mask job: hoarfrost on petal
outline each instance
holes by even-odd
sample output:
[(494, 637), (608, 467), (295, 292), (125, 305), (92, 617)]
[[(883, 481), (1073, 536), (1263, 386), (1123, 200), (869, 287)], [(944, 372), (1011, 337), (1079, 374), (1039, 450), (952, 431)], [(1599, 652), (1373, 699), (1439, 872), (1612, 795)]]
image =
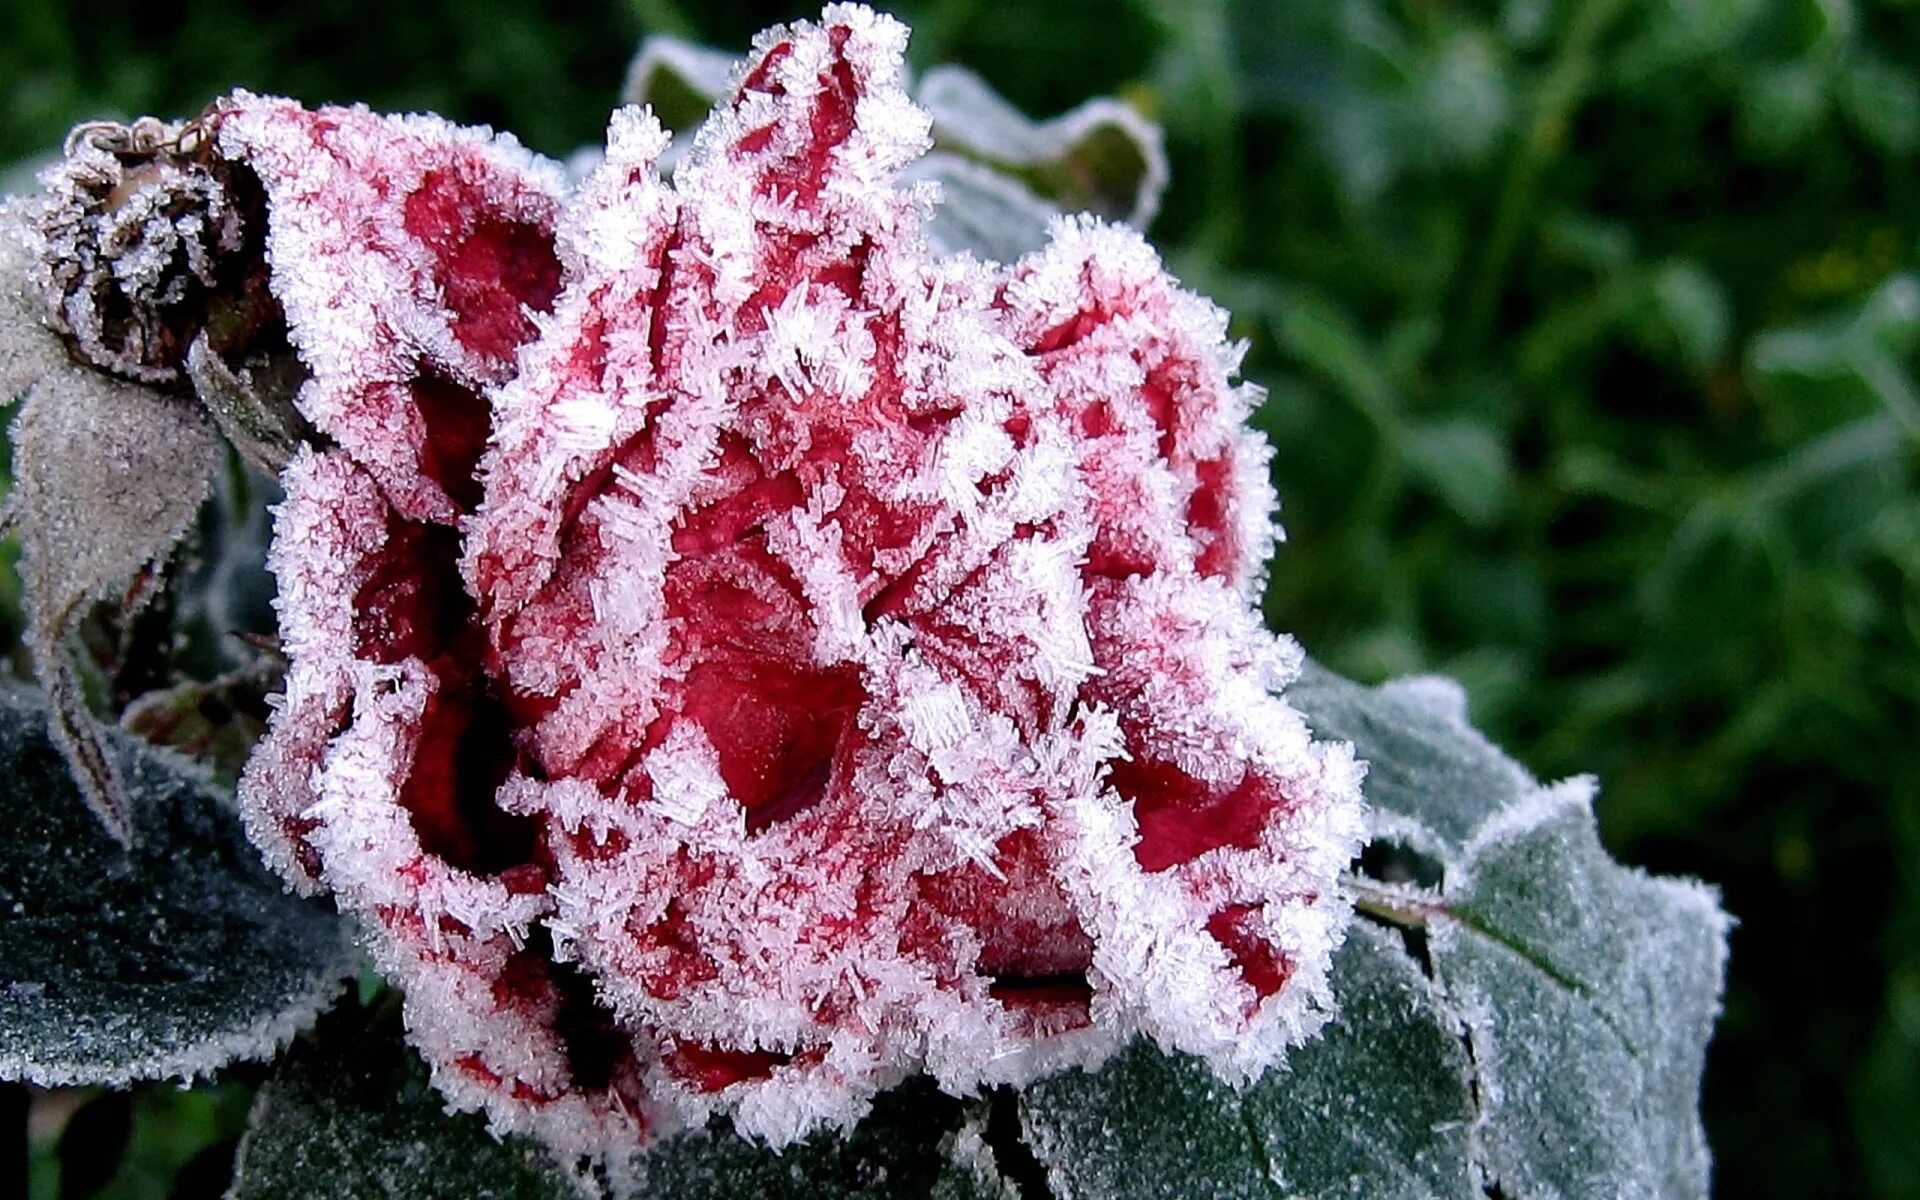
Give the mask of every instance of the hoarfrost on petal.
[[(605, 158), (560, 209), (493, 143), (431, 123), (237, 97), (221, 145), (259, 170), (274, 201), (275, 279), (313, 378), (300, 403), (338, 448), (302, 454), (290, 469), (275, 558), (290, 667), (287, 697), (242, 789), (255, 833), (291, 879), (332, 890), (373, 925), (376, 957), (406, 989), (413, 1036), (452, 1101), (569, 1150), (618, 1154), (716, 1114), (775, 1146), (855, 1122), (879, 1092), (922, 1068), (954, 1092), (1099, 1062), (1137, 1033), (1200, 1055), (1227, 1080), (1257, 1077), (1320, 1025), (1345, 910), (1334, 882), (1359, 841), (1358, 770), (1274, 693), (1298, 671), (1298, 653), (1262, 630), (1250, 604), (1275, 535), (1265, 444), (1244, 425), (1252, 400), (1218, 309), (1178, 287), (1139, 236), (1087, 220), (1056, 223), (1049, 246), (1008, 268), (934, 253), (924, 235), (933, 196), (901, 175), (930, 146), (929, 121), (901, 88), (905, 28), (859, 5), (830, 5), (820, 20), (767, 31), (666, 183), (655, 172), (669, 141), (649, 112), (616, 112)], [(444, 241), (407, 230), (401, 195), (441, 168), (464, 181), (448, 228), (506, 213), (551, 237), (552, 293), (511, 319), (444, 283)], [(468, 388), (466, 457), (436, 456), (426, 375)], [(389, 236), (341, 239), (357, 219)]]
[(565, 184), (561, 168), (526, 152), (511, 138), (425, 116), (383, 117), (358, 107), (308, 111), (291, 101), (238, 92), (215, 106), (219, 150), (257, 175), (267, 195), (272, 290), (285, 313), (290, 340), (311, 375), (294, 400), (303, 416), (373, 473), (408, 519), (450, 522), (479, 500), (473, 469), (488, 435), (489, 416), (483, 390), (508, 375), (516, 349), (534, 333), (534, 316), (550, 308), (560, 280), (551, 234)]

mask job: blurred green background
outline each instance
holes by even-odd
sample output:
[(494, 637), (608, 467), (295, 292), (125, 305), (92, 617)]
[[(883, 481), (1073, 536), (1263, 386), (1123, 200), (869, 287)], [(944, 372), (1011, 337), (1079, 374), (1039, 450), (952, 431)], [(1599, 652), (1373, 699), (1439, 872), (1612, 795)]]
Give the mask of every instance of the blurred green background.
[[(1231, 308), (1261, 383), (1290, 539), (1275, 563), (1267, 611), (1329, 665), (1363, 679), (1441, 670), (1468, 683), (1477, 721), (1543, 776), (1597, 772), (1609, 841), (1627, 861), (1716, 881), (1738, 919), (1726, 1015), (1711, 1056), (1704, 1103), (1721, 1196), (1920, 1196), (1920, 386), (1920, 4), (1912, 0), (1167, 0), (1011, 4), (938, 0), (896, 7), (915, 28), (915, 62), (963, 61), (1036, 116), (1115, 92), (1166, 124), (1175, 180), (1154, 234), (1183, 278)], [(190, 114), (231, 85), (497, 124), (555, 156), (598, 139), (628, 57), (645, 31), (668, 31), (736, 49), (766, 23), (812, 10), (711, 0), (607, 0), (547, 6), (444, 0), (318, 4), (9, 1), (0, 12), (0, 164), (44, 153), (82, 117)], [(230, 1148), (231, 1102), (159, 1109)], [(170, 1168), (127, 1168), (113, 1194), (166, 1196)], [(181, 1176), (175, 1195), (211, 1194), (204, 1169)]]

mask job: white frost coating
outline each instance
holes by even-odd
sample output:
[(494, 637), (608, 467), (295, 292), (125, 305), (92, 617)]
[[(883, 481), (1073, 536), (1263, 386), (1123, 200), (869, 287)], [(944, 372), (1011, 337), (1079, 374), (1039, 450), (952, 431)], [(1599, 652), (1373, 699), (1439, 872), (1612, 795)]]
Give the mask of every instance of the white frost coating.
[[(525, 231), (544, 248), (566, 184), (563, 169), (526, 151), (511, 136), (453, 126), (433, 116), (380, 117), (360, 107), (307, 112), (291, 101), (236, 92), (221, 104), (217, 137), (221, 153), (250, 167), (266, 186), (270, 207), (268, 252), (276, 297), (284, 310), (295, 348), (311, 375), (294, 401), (304, 416), (374, 473), (405, 517), (449, 522), (460, 508), (419, 462), (430, 432), (409, 388), (426, 374), (472, 390), (496, 383), (523, 333), (495, 327), (516, 322), (530, 288), (511, 263), (466, 286), (499, 288), (491, 297), (456, 291), (476, 269), (461, 257), (499, 226)], [(484, 321), (462, 324), (462, 304), (487, 305)]]
[(40, 282), (42, 241), (34, 222), (33, 209), (27, 201), (10, 199), (0, 204), (0, 409), (22, 396), (42, 376), (66, 366), (70, 360), (47, 323), (47, 306)]
[(1467, 891), (1473, 887), (1472, 866), (1475, 861), (1497, 847), (1525, 836), (1570, 812), (1586, 813), (1590, 810), (1598, 789), (1597, 777), (1581, 775), (1536, 788), (1515, 803), (1499, 811), (1482, 823), (1460, 851), (1460, 862), (1449, 885), (1452, 891)]
[(942, 1150), (949, 1161), (966, 1173), (977, 1194), (997, 1200), (1019, 1200), (1020, 1190), (1014, 1181), (1002, 1174), (994, 1150), (987, 1140), (986, 1119), (981, 1116), (969, 1116), (959, 1128), (942, 1141)]
[[(932, 196), (897, 181), (930, 143), (928, 121), (900, 88), (905, 28), (860, 6), (832, 5), (820, 21), (766, 32), (667, 185), (655, 169), (668, 139), (647, 112), (616, 112), (606, 155), (551, 227), (558, 292), (522, 314), (459, 307), (474, 258), (414, 220), (431, 163), (450, 157), (489, 182), (460, 196), (503, 220), (539, 227), (539, 196), (488, 143), (441, 125), (237, 98), (220, 143), (269, 180), (277, 287), (315, 379), (302, 403), (339, 444), (290, 467), (275, 554), (289, 693), (243, 787), (253, 832), (289, 877), (329, 888), (372, 925), (376, 959), (408, 992), (408, 1024), (449, 1100), (570, 1151), (617, 1156), (716, 1113), (775, 1146), (859, 1119), (877, 1092), (922, 1069), (955, 1092), (1099, 1062), (1137, 1033), (1202, 1056), (1227, 1080), (1257, 1077), (1326, 1019), (1328, 963), (1346, 916), (1334, 881), (1360, 843), (1359, 769), (1347, 747), (1315, 742), (1279, 692), (1300, 669), (1298, 648), (1263, 631), (1251, 604), (1276, 534), (1265, 443), (1245, 427), (1252, 403), (1220, 310), (1176, 286), (1139, 235), (1090, 220), (1057, 222), (1047, 249), (1008, 268), (931, 253), (922, 234)], [(430, 376), (488, 393), (486, 451), (463, 477), (431, 418)], [(332, 242), (366, 206), (380, 252)]]
[(1398, 697), (1433, 715), (1458, 726), (1469, 728), (1469, 702), (1464, 686), (1448, 676), (1426, 675), (1405, 677), (1388, 681), (1379, 688), (1383, 695)]
[(1458, 850), (1423, 822), (1405, 814), (1373, 806), (1366, 813), (1368, 842), (1397, 843), (1444, 866)]

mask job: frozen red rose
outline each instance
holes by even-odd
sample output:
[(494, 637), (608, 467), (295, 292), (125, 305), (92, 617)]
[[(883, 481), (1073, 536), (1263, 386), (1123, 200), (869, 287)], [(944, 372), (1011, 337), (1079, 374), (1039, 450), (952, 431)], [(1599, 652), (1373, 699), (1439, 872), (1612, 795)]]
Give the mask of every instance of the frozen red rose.
[(879, 1090), (922, 1070), (955, 1092), (1099, 1061), (1136, 1034), (1204, 1059), (1228, 1081), (1254, 1078), (1326, 1019), (1328, 963), (1346, 917), (1335, 883), (1359, 842), (1358, 771), (1346, 746), (1316, 743), (1282, 695), (1299, 652), (1263, 629), (1254, 603), (1275, 535), (1267, 462), (1220, 310), (1175, 285), (1137, 233), (1084, 219), (1060, 222), (1047, 249), (1009, 267), (929, 253), (919, 231), (934, 198), (895, 179), (928, 145), (927, 121), (899, 86), (904, 28), (859, 6), (833, 6), (820, 21), (767, 32), (669, 184), (653, 168), (667, 138), (648, 113), (616, 112), (604, 163), (577, 191), (509, 142), (438, 123), (239, 96), (217, 117), (220, 152), (258, 174), (269, 200), (274, 288), (311, 377), (297, 403), (327, 441), (289, 467), (273, 554), (290, 675), (285, 699), (242, 787), (250, 828), (284, 872), (364, 918), (379, 965), (405, 991), (409, 1029), (448, 1099), (565, 1150), (618, 1155), (717, 1112), (774, 1145), (859, 1118)]

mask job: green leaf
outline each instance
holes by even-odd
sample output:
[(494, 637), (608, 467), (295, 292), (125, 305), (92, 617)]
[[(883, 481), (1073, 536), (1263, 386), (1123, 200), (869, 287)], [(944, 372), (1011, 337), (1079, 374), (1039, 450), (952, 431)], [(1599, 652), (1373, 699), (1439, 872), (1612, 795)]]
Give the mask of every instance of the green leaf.
[(1837, 92), (1839, 105), (1865, 137), (1888, 156), (1907, 156), (1920, 144), (1920, 77), (1912, 70), (1865, 54), (1841, 70)]
[(1433, 970), (1466, 1026), (1482, 1102), (1481, 1166), (1508, 1196), (1704, 1196), (1710, 1160), (1696, 1111), (1705, 1048), (1718, 1012), (1729, 922), (1711, 891), (1690, 882), (1655, 879), (1613, 863), (1599, 842), (1591, 810), (1591, 781), (1579, 780), (1537, 792), (1484, 825), (1447, 881), (1444, 914), (1427, 922)]
[(1310, 662), (1286, 695), (1308, 718), (1317, 736), (1352, 742), (1369, 765), (1364, 791), (1376, 832), (1404, 824), (1441, 839), (1449, 853), (1456, 853), (1488, 818), (1518, 803), (1536, 785), (1529, 774), (1468, 724), (1466, 694), (1450, 680), (1437, 677), (1404, 678), (1376, 688), (1365, 688)]
[(1334, 385), (1378, 426), (1391, 427), (1397, 420), (1395, 397), (1380, 368), (1379, 356), (1366, 340), (1353, 316), (1342, 306), (1326, 296), (1307, 289), (1290, 289), (1274, 314), (1274, 334), (1281, 347), (1308, 368)]
[(669, 1141), (637, 1163), (575, 1170), (557, 1165), (537, 1146), (518, 1137), (494, 1139), (476, 1114), (447, 1115), (421, 1061), (399, 1039), (396, 1020), (347, 1007), (324, 1020), (315, 1036), (298, 1044), (259, 1092), (239, 1154), (229, 1200), (330, 1200), (345, 1196), (380, 1196), (395, 1200), (576, 1200), (596, 1192), (702, 1200), (749, 1196), (780, 1200), (823, 1200), (845, 1196), (990, 1200), (1009, 1195), (982, 1140), (983, 1116), (921, 1082), (884, 1096), (873, 1113), (849, 1136), (826, 1134), (777, 1154), (737, 1137), (723, 1124)]
[(737, 1137), (723, 1122), (704, 1132), (670, 1142), (641, 1165), (646, 1194), (689, 1200), (729, 1200), (740, 1195), (785, 1200), (830, 1200), (847, 1196), (950, 1200), (1013, 1200), (985, 1141), (986, 1117), (976, 1109), (940, 1095), (923, 1080), (883, 1097), (850, 1135), (824, 1134), (777, 1154)]
[[(1904, 272), (1892, 275), (1855, 306), (1836, 316), (1767, 331), (1753, 339), (1748, 359), (1762, 394), (1774, 396), (1783, 416), (1791, 418), (1826, 409), (1857, 410), (1860, 398), (1883, 409), (1914, 438), (1920, 439), (1920, 395), (1904, 362), (1920, 341), (1920, 277)], [(1828, 422), (1815, 422), (1813, 430), (1821, 430)]]
[(915, 180), (933, 180), (941, 186), (941, 200), (924, 229), (930, 247), (940, 254), (968, 252), (984, 260), (1009, 263), (1045, 245), (1050, 220), (1060, 215), (1059, 209), (1035, 196), (1019, 183), (956, 154), (936, 151), (919, 160), (912, 169)]
[(1737, 93), (1738, 130), (1745, 142), (1764, 155), (1782, 158), (1806, 144), (1825, 119), (1828, 109), (1825, 74), (1818, 65), (1805, 61), (1793, 60), (1781, 65), (1762, 66), (1752, 69)]
[(307, 430), (290, 399), (304, 378), (304, 370), (290, 354), (238, 367), (222, 359), (204, 330), (189, 347), (185, 369), (199, 399), (221, 434), (250, 465), (267, 476), (277, 475), (289, 462)]
[(1036, 122), (1025, 116), (972, 71), (949, 65), (931, 69), (914, 89), (915, 100), (931, 114), (936, 146), (1023, 182), (1039, 196), (1067, 211), (1087, 211), (1144, 228), (1152, 221), (1169, 172), (1159, 129), (1129, 105), (1110, 98), (1093, 99), (1058, 117)]
[(126, 850), (103, 830), (83, 803), (41, 710), (16, 695), (0, 694), (0, 810), (8, 835), (0, 841), (0, 1077), (42, 1084), (123, 1084), (133, 1079), (201, 1076), (237, 1059), (269, 1056), (335, 996), (357, 961), (341, 921), (323, 905), (293, 899), (264, 868), (231, 811), (181, 761), (135, 746), (116, 734), (105, 739), (130, 790), (134, 849)]
[(1727, 299), (1721, 287), (1703, 267), (1689, 259), (1667, 260), (1647, 280), (1647, 303), (1641, 314), (1641, 338), (1657, 352), (1669, 349), (1677, 353), (1680, 363), (1697, 374), (1704, 374), (1714, 366), (1726, 351), (1731, 320)]
[(716, 101), (725, 93), (737, 59), (734, 55), (666, 34), (647, 37), (629, 66), (621, 95), (621, 103), (650, 106), (665, 129), (676, 134), (692, 131), (704, 120)]
[(1511, 124), (1512, 104), (1508, 81), (1501, 69), (1496, 46), (1482, 36), (1463, 34), (1448, 38), (1423, 73), (1418, 117), (1448, 160), (1472, 165), (1484, 161), (1496, 148)]

